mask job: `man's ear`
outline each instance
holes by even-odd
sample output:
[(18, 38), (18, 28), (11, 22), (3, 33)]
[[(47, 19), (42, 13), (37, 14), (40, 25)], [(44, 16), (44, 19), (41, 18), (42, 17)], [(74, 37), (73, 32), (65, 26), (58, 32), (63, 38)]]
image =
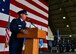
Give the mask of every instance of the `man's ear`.
[(19, 15), (22, 16), (22, 14)]

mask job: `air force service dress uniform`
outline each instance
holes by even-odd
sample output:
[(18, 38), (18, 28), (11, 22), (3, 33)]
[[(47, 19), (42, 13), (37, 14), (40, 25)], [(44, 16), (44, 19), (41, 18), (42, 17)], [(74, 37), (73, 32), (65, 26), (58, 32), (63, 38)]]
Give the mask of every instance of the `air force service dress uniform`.
[[(23, 22), (21, 18), (16, 18), (18, 19), (13, 19), (10, 25), (10, 31), (12, 32), (9, 43), (9, 53), (12, 54), (21, 54), (22, 50), (23, 42), (24, 38), (17, 38), (17, 34), (19, 33), (21, 29), (26, 29), (26, 22), (24, 20)], [(23, 13), (22, 11), (21, 13)]]

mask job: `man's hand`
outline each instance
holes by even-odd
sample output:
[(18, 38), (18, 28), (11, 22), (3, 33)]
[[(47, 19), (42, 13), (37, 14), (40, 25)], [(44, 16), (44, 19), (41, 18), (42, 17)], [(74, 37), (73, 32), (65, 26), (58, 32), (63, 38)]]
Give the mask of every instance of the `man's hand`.
[(28, 31), (23, 29), (21, 29), (21, 32), (25, 34), (28, 34)]

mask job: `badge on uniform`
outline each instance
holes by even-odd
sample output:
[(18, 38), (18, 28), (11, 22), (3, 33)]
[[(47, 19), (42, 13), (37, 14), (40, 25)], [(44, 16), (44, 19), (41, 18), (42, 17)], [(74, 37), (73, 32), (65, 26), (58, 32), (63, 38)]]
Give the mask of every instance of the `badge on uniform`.
[(22, 27), (22, 25), (18, 25), (19, 29), (23, 28)]

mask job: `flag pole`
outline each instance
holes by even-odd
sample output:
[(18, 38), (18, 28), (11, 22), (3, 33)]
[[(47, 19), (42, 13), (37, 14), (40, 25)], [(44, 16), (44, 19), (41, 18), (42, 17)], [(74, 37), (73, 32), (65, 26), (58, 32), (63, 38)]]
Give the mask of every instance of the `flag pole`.
[(5, 48), (9, 47), (7, 46), (9, 41), (9, 38), (6, 37), (9, 36), (9, 32), (10, 24), (10, 16), (9, 14), (8, 21), (5, 31), (6, 31), (5, 38), (5, 42), (4, 49), (4, 53), (2, 54), (6, 54)]

